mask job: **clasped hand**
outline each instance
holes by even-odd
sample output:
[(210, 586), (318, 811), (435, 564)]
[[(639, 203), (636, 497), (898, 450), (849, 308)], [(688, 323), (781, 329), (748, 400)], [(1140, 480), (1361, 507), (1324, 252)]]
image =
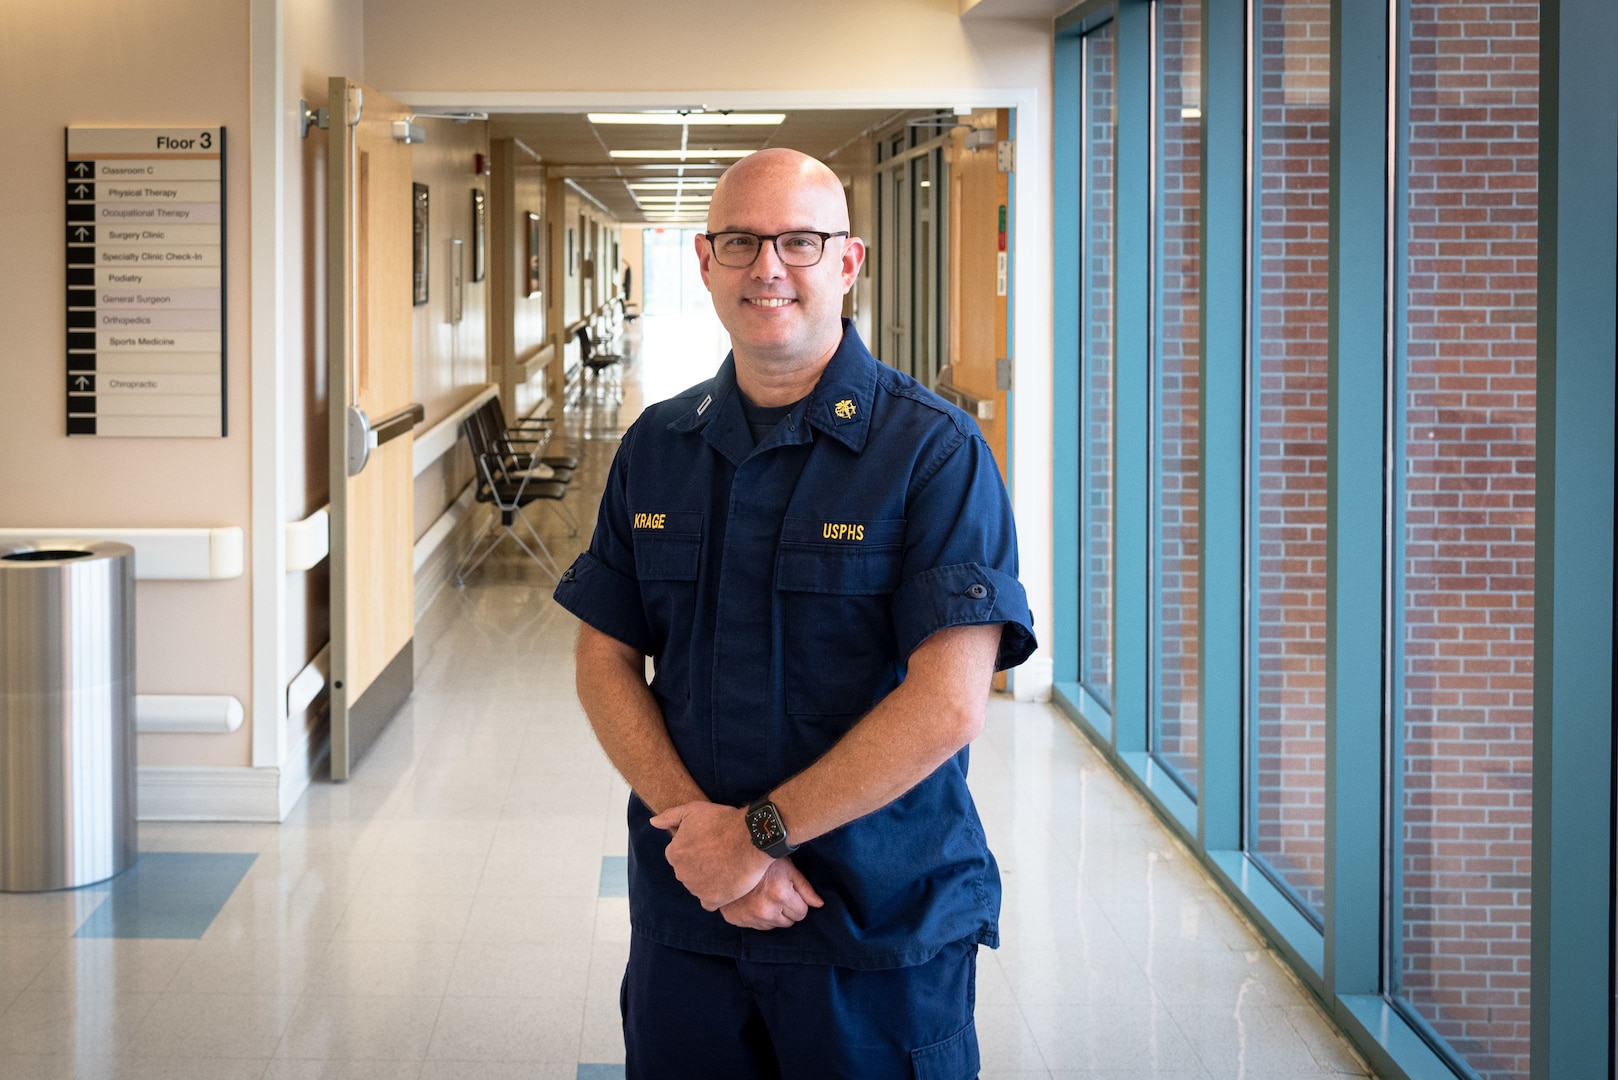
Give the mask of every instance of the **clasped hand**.
[(805, 918), (810, 908), (823, 906), (824, 901), (788, 856), (776, 860), (756, 849), (748, 838), (742, 809), (704, 802), (692, 802), (673, 807), (652, 818), (650, 823), (673, 834), (664, 854), (681, 883), (710, 911), (717, 911), (732, 925), (764, 930), (788, 927)]

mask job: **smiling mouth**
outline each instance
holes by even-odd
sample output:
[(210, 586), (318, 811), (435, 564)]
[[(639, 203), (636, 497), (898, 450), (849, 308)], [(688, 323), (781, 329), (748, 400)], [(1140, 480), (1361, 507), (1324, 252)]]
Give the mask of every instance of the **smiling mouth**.
[(750, 298), (746, 300), (750, 305), (768, 308), (777, 308), (784, 307), (795, 302), (792, 298)]

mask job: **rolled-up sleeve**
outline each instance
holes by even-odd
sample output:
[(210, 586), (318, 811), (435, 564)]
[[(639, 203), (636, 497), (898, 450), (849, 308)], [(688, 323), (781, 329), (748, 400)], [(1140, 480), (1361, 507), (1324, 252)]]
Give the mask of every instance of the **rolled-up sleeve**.
[(1025, 591), (1017, 579), (1017, 539), (1010, 503), (991, 452), (980, 437), (966, 436), (944, 453), (936, 471), (922, 480), (908, 507), (903, 579), (893, 598), (892, 609), (899, 654), (907, 657), (928, 637), (951, 626), (1002, 624), (996, 671), (1022, 664), (1037, 647)]
[(643, 653), (650, 653), (650, 634), (635, 573), (625, 477), (631, 431), (614, 460), (602, 496), (597, 522), (589, 547), (563, 572), (553, 595), (557, 603), (595, 629)]

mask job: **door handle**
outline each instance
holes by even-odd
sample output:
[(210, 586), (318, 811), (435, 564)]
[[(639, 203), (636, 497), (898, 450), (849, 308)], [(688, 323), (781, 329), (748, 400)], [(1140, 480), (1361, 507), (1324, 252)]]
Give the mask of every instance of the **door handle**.
[(347, 475), (351, 477), (359, 474), (368, 462), (371, 452), (379, 446), (413, 430), (425, 417), (424, 407), (418, 403), (414, 403), (379, 420), (373, 424), (363, 408), (351, 405), (347, 411)]

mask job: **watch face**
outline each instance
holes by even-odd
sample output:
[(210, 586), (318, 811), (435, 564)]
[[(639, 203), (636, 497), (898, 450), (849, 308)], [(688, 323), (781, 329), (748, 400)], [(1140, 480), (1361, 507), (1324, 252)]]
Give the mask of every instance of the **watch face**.
[(747, 818), (748, 828), (756, 844), (760, 846), (767, 846), (784, 839), (785, 834), (777, 812), (773, 806), (767, 804), (751, 812)]

